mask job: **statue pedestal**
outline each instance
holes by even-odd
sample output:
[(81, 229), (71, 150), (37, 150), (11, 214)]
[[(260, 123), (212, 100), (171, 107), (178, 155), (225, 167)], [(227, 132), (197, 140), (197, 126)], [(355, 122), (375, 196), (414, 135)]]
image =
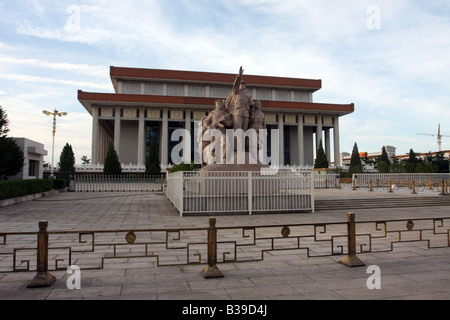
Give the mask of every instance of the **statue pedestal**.
[(232, 164), (225, 164), (227, 163), (219, 164), (212, 164), (204, 166), (201, 171), (202, 173), (211, 172), (262, 172), (270, 169), (269, 165), (263, 164), (258, 161), (251, 159), (250, 154), (246, 151), (245, 154), (244, 159), (238, 159), (236, 151), (234, 157)]

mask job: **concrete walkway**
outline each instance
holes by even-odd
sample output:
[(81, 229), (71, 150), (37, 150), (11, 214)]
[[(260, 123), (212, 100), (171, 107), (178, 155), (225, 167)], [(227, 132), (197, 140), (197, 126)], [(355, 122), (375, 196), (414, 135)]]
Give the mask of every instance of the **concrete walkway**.
[[(81, 290), (69, 290), (66, 284), (69, 274), (63, 271), (51, 272), (58, 279), (51, 288), (27, 289), (26, 285), (34, 277), (34, 273), (0, 273), (0, 299), (33, 299), (37, 300), (78, 299), (212, 300), (270, 300), (274, 299), (289, 300), (294, 299), (333, 300), (380, 299), (450, 299), (450, 248), (427, 249), (424, 243), (413, 242), (401, 245), (392, 252), (364, 254), (359, 257), (365, 262), (366, 267), (350, 268), (337, 263), (341, 256), (309, 258), (304, 254), (268, 254), (266, 260), (259, 262), (227, 263), (218, 265), (226, 277), (219, 279), (204, 279), (200, 273), (204, 265), (194, 265), (171, 267), (154, 267), (138, 261), (113, 264), (102, 270), (81, 270)], [(34, 232), (38, 230), (38, 221), (46, 219), (49, 223), (49, 231), (93, 230), (208, 227), (208, 217), (181, 217), (162, 193), (60, 193), (48, 197), (0, 209), (0, 232)], [(217, 216), (217, 227), (244, 225), (303, 224), (346, 221), (346, 210), (339, 210), (302, 214), (288, 214), (241, 216)], [(354, 210), (357, 221), (395, 219), (450, 217), (449, 207), (429, 207), (425, 208), (403, 208)], [(317, 190), (317, 199), (348, 197), (387, 197), (388, 193), (380, 192), (370, 193), (365, 190), (352, 191), (345, 190)], [(367, 273), (367, 267), (377, 265), (381, 273), (381, 289), (368, 290), (367, 282), (371, 274)], [(438, 196), (430, 191), (429, 196)]]

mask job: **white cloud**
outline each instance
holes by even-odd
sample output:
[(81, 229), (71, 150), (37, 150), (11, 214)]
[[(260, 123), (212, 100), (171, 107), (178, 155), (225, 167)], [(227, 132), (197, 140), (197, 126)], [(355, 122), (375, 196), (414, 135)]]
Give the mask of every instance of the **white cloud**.
[[(86, 0), (79, 6), (81, 17), (79, 29), (65, 28), (64, 21), (55, 27), (56, 23), (45, 24), (42, 20), (20, 21), (16, 28), (18, 34), (62, 41), (62, 48), (70, 41), (70, 49), (80, 43), (83, 50), (104, 50), (122, 66), (126, 66), (224, 72), (236, 72), (241, 64), (248, 74), (255, 74), (323, 79), (323, 89), (315, 95), (316, 102), (343, 103), (355, 103), (356, 113), (342, 119), (342, 145), (352, 147), (354, 140), (360, 140), (369, 148), (378, 148), (383, 144), (398, 144), (399, 149), (408, 149), (418, 143), (418, 149), (426, 148), (426, 140), (416, 136), (416, 131), (425, 126), (432, 130), (442, 121), (443, 128), (450, 127), (448, 106), (450, 102), (448, 75), (450, 71), (450, 18), (441, 12), (423, 9), (424, 4), (403, 0), (390, 1), (384, 0), (313, 1), (299, 0), (248, 0), (211, 2), (184, 0), (177, 4), (154, 1), (100, 1)], [(40, 83), (50, 86), (59, 84), (110, 91), (112, 87), (107, 72), (108, 66), (98, 66), (104, 61), (84, 63), (55, 63), (32, 55), (25, 58), (1, 58), (4, 62), (26, 66), (36, 66), (44, 69), (68, 71), (74, 75), (98, 77), (99, 83), (78, 77), (67, 80), (58, 80), (43, 73), (36, 77), (12, 70), (1, 79)], [(379, 5), (381, 16), (381, 30), (368, 30), (366, 22), (369, 17), (366, 9), (371, 5)], [(45, 6), (41, 5), (40, 16), (47, 16)], [(0, 49), (8, 49), (9, 44), (0, 43)]]
[(45, 61), (38, 59), (20, 59), (12, 57), (0, 57), (0, 62), (11, 63), (20, 65), (31, 66), (50, 69), (54, 70), (69, 71), (76, 74), (84, 75), (106, 79), (109, 75), (109, 67), (100, 65), (95, 66), (84, 64), (58, 63)]
[(63, 80), (43, 77), (27, 75), (15, 74), (0, 74), (0, 79), (10, 80), (11, 81), (26, 82), (30, 82), (44, 84), (49, 84), (64, 85), (71, 86), (79, 88), (85, 88), (85, 87), (104, 90), (110, 90), (112, 85), (108, 84), (79, 81)]

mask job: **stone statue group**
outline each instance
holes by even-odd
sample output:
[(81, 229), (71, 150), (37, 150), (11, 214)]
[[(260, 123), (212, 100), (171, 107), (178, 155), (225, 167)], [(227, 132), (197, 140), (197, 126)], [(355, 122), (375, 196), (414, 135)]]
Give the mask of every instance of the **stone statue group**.
[[(225, 100), (216, 100), (215, 105), (215, 109), (206, 116), (202, 118), (201, 123), (202, 134), (200, 136), (201, 141), (200, 146), (203, 157), (203, 164), (220, 163), (224, 163), (228, 153), (233, 152), (249, 152), (249, 143), (252, 144), (251, 138), (242, 140), (238, 142), (239, 137), (243, 136), (251, 129), (256, 135), (256, 149), (261, 149), (263, 141), (259, 131), (266, 128), (264, 113), (261, 110), (261, 101), (254, 101), (246, 86), (246, 82), (241, 79), (244, 71), (241, 66), (239, 73), (236, 77), (230, 96)], [(233, 133), (233, 150), (229, 146), (231, 141), (226, 136), (229, 132)], [(221, 150), (221, 155), (216, 154), (216, 150)], [(243, 149), (236, 149), (241, 145)]]

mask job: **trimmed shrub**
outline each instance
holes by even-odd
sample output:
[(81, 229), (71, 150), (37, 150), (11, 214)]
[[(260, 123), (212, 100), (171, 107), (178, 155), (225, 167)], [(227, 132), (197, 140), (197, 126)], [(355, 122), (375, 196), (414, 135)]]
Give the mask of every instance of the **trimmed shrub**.
[(30, 195), (49, 191), (53, 189), (53, 180), (49, 179), (42, 179), (40, 180), (22, 180), (4, 181), (0, 181), (0, 200), (8, 199)]

